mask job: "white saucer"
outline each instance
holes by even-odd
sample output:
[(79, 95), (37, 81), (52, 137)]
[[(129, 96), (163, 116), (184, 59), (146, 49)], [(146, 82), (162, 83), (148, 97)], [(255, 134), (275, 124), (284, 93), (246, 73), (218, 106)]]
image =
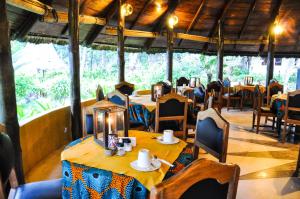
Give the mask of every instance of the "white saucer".
[(138, 160), (136, 160), (130, 163), (130, 164), (132, 168), (138, 171), (147, 172), (155, 171), (156, 170), (160, 168), (161, 166), (161, 162), (158, 160), (151, 160), (152, 165), (148, 168), (139, 167), (138, 164)]
[(178, 142), (180, 141), (179, 138), (173, 137), (173, 141), (171, 142), (167, 142), (163, 141), (163, 136), (159, 136), (158, 138), (157, 136), (157, 140), (159, 143), (168, 145), (180, 143)]

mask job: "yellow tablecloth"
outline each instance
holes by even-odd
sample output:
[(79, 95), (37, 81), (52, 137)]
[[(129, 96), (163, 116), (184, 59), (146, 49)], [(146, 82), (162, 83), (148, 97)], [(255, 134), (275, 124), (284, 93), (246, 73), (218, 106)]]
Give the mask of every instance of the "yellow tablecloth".
[(165, 145), (158, 143), (156, 139), (151, 139), (154, 137), (161, 135), (161, 134), (150, 133), (141, 131), (136, 131), (130, 130), (128, 135), (137, 138), (137, 146), (133, 148), (133, 152), (127, 152), (126, 155), (121, 157), (117, 156), (108, 157), (104, 155), (104, 149), (100, 146), (94, 142), (94, 137), (89, 138), (78, 144), (72, 147), (68, 148), (61, 153), (61, 160), (66, 160), (70, 162), (79, 164), (100, 169), (107, 170), (120, 174), (124, 174), (135, 178), (141, 183), (149, 190), (155, 185), (160, 183), (163, 179), (167, 172), (170, 166), (163, 164), (159, 170), (151, 172), (140, 172), (135, 170), (131, 168), (130, 163), (138, 158), (138, 151), (143, 148), (149, 149), (153, 155), (157, 155), (159, 158), (164, 159), (172, 163), (176, 160), (182, 151), (187, 145), (184, 141), (180, 141), (178, 144), (170, 145)]
[(141, 95), (137, 97), (133, 96), (131, 96), (129, 97), (131, 102), (144, 105), (151, 113), (154, 109), (155, 111), (156, 106), (156, 102), (153, 102), (151, 99), (151, 95)]
[[(244, 90), (248, 90), (249, 91), (254, 92), (255, 88), (255, 85), (237, 85), (235, 86), (234, 87), (234, 88), (236, 91), (237, 92)], [(266, 91), (266, 87), (261, 85), (259, 87), (261, 93), (264, 93)]]

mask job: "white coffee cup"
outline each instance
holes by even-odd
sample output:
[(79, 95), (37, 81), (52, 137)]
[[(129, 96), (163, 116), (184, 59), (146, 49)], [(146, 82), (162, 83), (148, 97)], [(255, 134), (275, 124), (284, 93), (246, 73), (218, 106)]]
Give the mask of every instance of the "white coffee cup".
[(173, 134), (173, 130), (164, 130), (163, 133), (163, 141), (169, 143), (173, 142), (174, 137)]
[(137, 163), (139, 167), (144, 168), (149, 168), (151, 164), (150, 159), (150, 151), (147, 149), (141, 149), (138, 154), (138, 161)]

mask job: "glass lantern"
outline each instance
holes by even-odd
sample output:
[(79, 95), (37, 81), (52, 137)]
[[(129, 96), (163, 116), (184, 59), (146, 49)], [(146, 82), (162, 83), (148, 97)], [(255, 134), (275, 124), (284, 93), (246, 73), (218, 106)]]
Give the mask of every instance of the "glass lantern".
[(190, 80), (189, 86), (192, 88), (199, 87), (200, 87), (200, 78), (194, 77), (193, 76)]
[(126, 107), (119, 106), (115, 104), (108, 101), (101, 101), (93, 107), (94, 129), (94, 137), (95, 141), (106, 149), (114, 150), (117, 147), (118, 137), (128, 137), (128, 115)]
[(156, 85), (152, 85), (151, 92), (151, 97), (152, 101), (156, 101), (156, 99), (162, 96), (163, 96), (164, 91), (163, 89), (163, 85), (161, 84), (154, 84)]

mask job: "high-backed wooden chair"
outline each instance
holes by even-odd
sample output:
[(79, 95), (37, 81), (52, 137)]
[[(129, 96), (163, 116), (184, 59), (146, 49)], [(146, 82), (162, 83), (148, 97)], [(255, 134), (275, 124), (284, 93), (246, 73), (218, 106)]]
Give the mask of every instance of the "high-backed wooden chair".
[(134, 90), (134, 84), (129, 83), (125, 81), (121, 82), (119, 84), (115, 85), (115, 89), (119, 91), (124, 94), (128, 95), (132, 95), (132, 94)]
[(180, 77), (180, 78), (176, 80), (176, 88), (179, 86), (183, 86), (185, 84), (187, 87), (189, 85), (190, 81), (189, 79), (188, 81), (188, 79), (184, 77)]
[(107, 100), (112, 102), (118, 105), (126, 107), (128, 110), (129, 104), (129, 97), (125, 94), (124, 94), (118, 90), (114, 90), (116, 91), (113, 91), (107, 94), (106, 98)]
[(300, 90), (297, 90), (293, 92), (288, 92), (288, 94), (285, 108), (284, 121), (284, 127), (282, 137), (282, 142), (285, 142), (286, 135), (287, 125), (300, 125)]
[(4, 125), (0, 124), (0, 184), (0, 199), (8, 198), (7, 197), (11, 199), (16, 198), (45, 199), (53, 198), (54, 199), (62, 197), (62, 179), (53, 180), (49, 181), (44, 181), (19, 185), (16, 177), (16, 173), (14, 168), (15, 166), (14, 149), (11, 141), (8, 135), (4, 133), (5, 129)]
[[(183, 135), (183, 138), (186, 139), (186, 131), (187, 115), (187, 111), (188, 99), (185, 97), (178, 95), (175, 93), (170, 93), (168, 94), (163, 96), (157, 99), (156, 104), (155, 126), (155, 132), (163, 132), (163, 130), (170, 129), (175, 131), (175, 135)], [(182, 125), (178, 125), (181, 121)]]
[[(222, 84), (218, 81), (214, 81), (210, 83), (207, 86), (205, 97), (205, 102), (206, 108), (216, 108), (221, 114), (222, 104)], [(212, 107), (209, 107), (209, 101), (211, 97), (212, 99)]]
[(196, 198), (211, 199), (235, 199), (236, 197), (240, 171), (240, 169), (238, 165), (223, 164), (209, 160), (204, 159), (200, 159), (193, 162), (175, 175), (152, 188), (150, 195), (150, 199), (192, 199)]
[(242, 100), (241, 93), (240, 95), (237, 91), (236, 93), (233, 87), (231, 87), (231, 83), (229, 79), (228, 78), (224, 80), (223, 85), (223, 92), (222, 97), (226, 102), (227, 107), (227, 111), (229, 111), (229, 108), (232, 101), (239, 101), (240, 108), (242, 111)]
[(279, 91), (283, 93), (284, 88), (283, 85), (282, 85), (277, 82), (274, 81), (268, 85), (267, 92), (267, 106), (271, 106), (270, 101), (271, 103), (271, 97), (279, 92)]
[(197, 159), (199, 154), (199, 148), (203, 149), (215, 157), (221, 162), (226, 163), (227, 150), (229, 133), (229, 123), (221, 116), (219, 112), (212, 108), (205, 111), (199, 112), (197, 118), (196, 131), (194, 145), (194, 159)]
[[(254, 90), (253, 97), (253, 117), (252, 124), (252, 128), (253, 130), (256, 125), (256, 133), (258, 133), (259, 132), (261, 117), (272, 117), (273, 119), (272, 129), (274, 129), (276, 115), (271, 111), (270, 107), (264, 106), (262, 106), (263, 99), (263, 95), (260, 90), (258, 85), (256, 85)], [(257, 123), (255, 126), (255, 121), (257, 118)], [(264, 125), (265, 127), (268, 125)]]

